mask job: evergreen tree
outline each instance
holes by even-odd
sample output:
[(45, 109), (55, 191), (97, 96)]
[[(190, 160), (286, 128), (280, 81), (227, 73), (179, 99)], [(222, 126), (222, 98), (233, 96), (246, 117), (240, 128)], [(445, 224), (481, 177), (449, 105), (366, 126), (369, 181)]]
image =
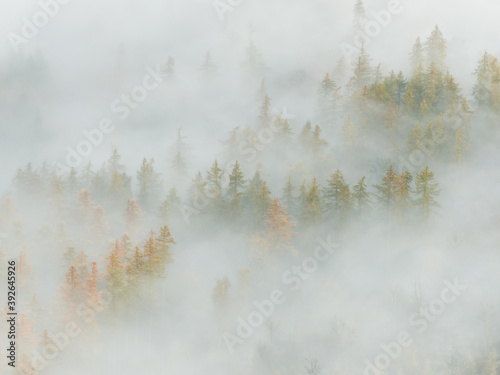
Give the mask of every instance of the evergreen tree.
[(445, 70), (445, 65), (444, 61), (446, 57), (446, 41), (443, 36), (437, 24), (434, 29), (425, 44), (425, 48), (427, 60), (428, 65), (434, 64), (440, 70)]
[(161, 183), (159, 175), (154, 169), (154, 159), (150, 159), (149, 161), (145, 158), (144, 158), (140, 169), (137, 173), (137, 178), (139, 189), (138, 200), (142, 207), (146, 210), (150, 209), (153, 205), (157, 206), (159, 199), (159, 195), (161, 191)]
[(243, 188), (245, 184), (245, 181), (243, 177), (243, 172), (242, 172), (239, 164), (237, 160), (234, 165), (231, 173), (229, 177), (229, 186), (227, 190), (227, 192), (228, 196), (232, 198), (234, 195), (240, 193), (240, 192)]
[(388, 169), (385, 175), (382, 180), (382, 185), (373, 185), (377, 190), (378, 194), (378, 198), (379, 204), (385, 209), (388, 219), (392, 216), (393, 211), (396, 200), (397, 190), (397, 181), (398, 175), (394, 172), (392, 164)]
[(352, 199), (354, 208), (357, 213), (362, 215), (368, 212), (370, 208), (372, 202), (370, 198), (370, 194), (367, 188), (366, 182), (365, 181), (366, 177), (364, 175), (353, 188), (352, 195)]
[(436, 199), (440, 192), (438, 189), (438, 184), (434, 178), (434, 173), (430, 171), (427, 165), (424, 170), (417, 174), (416, 181), (415, 180), (416, 188), (416, 205), (421, 208), (425, 218), (428, 219), (431, 215), (433, 211), (433, 208), (438, 208), (440, 206)]
[(316, 178), (314, 178), (305, 193), (302, 210), (302, 219), (305, 225), (313, 225), (318, 224), (323, 214), (321, 206), (320, 190), (320, 186), (316, 182)]

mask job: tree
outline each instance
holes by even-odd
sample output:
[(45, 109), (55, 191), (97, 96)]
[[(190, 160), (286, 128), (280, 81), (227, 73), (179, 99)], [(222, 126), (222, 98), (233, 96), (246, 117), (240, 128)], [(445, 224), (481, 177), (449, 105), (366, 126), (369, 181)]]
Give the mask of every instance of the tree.
[(76, 318), (76, 309), (79, 303), (84, 302), (84, 290), (75, 265), (72, 265), (68, 271), (66, 275), (65, 282), (61, 288), (61, 294), (64, 301), (66, 305), (65, 315), (65, 320), (69, 321)]
[(260, 108), (260, 113), (259, 117), (260, 121), (262, 127), (266, 127), (270, 124), (272, 116), (271, 111), (271, 98), (266, 94), (265, 98), (264, 99)]
[(316, 178), (313, 178), (312, 182), (308, 187), (308, 189), (305, 193), (302, 210), (302, 219), (305, 224), (309, 225), (313, 225), (317, 224), (320, 220), (323, 214), (322, 207), (321, 209), (320, 186), (316, 182)]
[(126, 254), (122, 247), (118, 238), (117, 238), (113, 247), (109, 255), (106, 259), (108, 263), (106, 270), (106, 274), (105, 278), (107, 282), (107, 288), (113, 297), (113, 305), (115, 308), (125, 300), (127, 291), (126, 274), (125, 272), (127, 267)]
[(363, 2), (363, 0), (356, 0), (356, 2), (354, 6), (354, 29), (355, 33), (359, 33), (361, 31), (364, 24), (368, 18), (366, 12)]
[(418, 37), (415, 42), (413, 46), (412, 52), (410, 55), (410, 60), (413, 74), (420, 73), (424, 71), (425, 65), (425, 57), (424, 52), (425, 54), (424, 48), (419, 37)]
[(227, 190), (227, 193), (229, 197), (233, 197), (234, 195), (239, 193), (243, 188), (245, 184), (245, 181), (238, 161), (236, 161), (234, 165), (231, 173), (229, 177), (229, 186)]
[(325, 77), (321, 82), (318, 90), (319, 98), (319, 104), (323, 119), (327, 124), (334, 120), (335, 109), (336, 103), (336, 96), (337, 88), (335, 83), (330, 77), (329, 73), (326, 73)]
[(323, 150), (328, 144), (325, 140), (321, 138), (321, 129), (319, 125), (316, 125), (313, 132), (308, 145), (308, 150), (316, 157), (320, 156)]
[(347, 120), (344, 124), (341, 130), (342, 137), (345, 145), (348, 150), (351, 150), (356, 143), (357, 141), (358, 134), (356, 129), (351, 119), (350, 115), (348, 115)]
[(418, 150), (421, 150), (423, 146), (424, 136), (422, 129), (421, 130), (420, 126), (418, 122), (413, 129), (410, 132), (408, 136), (407, 143), (407, 148), (409, 153), (411, 153)]
[(164, 276), (166, 267), (166, 265), (175, 262), (170, 252), (170, 245), (175, 244), (174, 238), (173, 238), (167, 225), (163, 225), (160, 229), (160, 232), (156, 238), (157, 245), (158, 249), (159, 259), (161, 263), (160, 272), (161, 275)]
[(378, 192), (378, 200), (380, 205), (386, 209), (386, 213), (388, 218), (390, 218), (394, 207), (396, 198), (397, 190), (397, 176), (393, 169), (392, 164), (388, 169), (385, 175), (382, 180), (382, 185), (374, 185)]
[(353, 188), (352, 195), (353, 204), (354, 208), (357, 213), (362, 215), (369, 211), (371, 204), (370, 194), (367, 188), (367, 186), (365, 181), (366, 177), (364, 175)]
[(175, 59), (171, 56), (169, 56), (165, 64), (165, 68), (164, 70), (167, 77), (167, 79), (171, 80), (174, 77), (175, 73)]
[(270, 206), (272, 202), (270, 195), (271, 193), (267, 186), (266, 182), (264, 181), (260, 190), (259, 194), (255, 196), (254, 213), (258, 224), (265, 218), (265, 215)]
[(222, 191), (222, 177), (224, 172), (219, 166), (217, 160), (215, 160), (211, 168), (207, 173), (208, 190), (209, 190), (211, 200), (210, 205), (213, 212), (217, 213), (221, 210), (223, 206)]
[(454, 160), (457, 164), (461, 164), (463, 160), (463, 154), (464, 152), (467, 148), (469, 144), (466, 142), (465, 137), (465, 129), (463, 126), (462, 128), (457, 130), (456, 132), (454, 148)]
[(261, 52), (257, 49), (253, 42), (254, 41), (250, 41), (248, 46), (246, 49), (246, 59), (244, 63), (243, 62), (243, 67), (252, 75), (261, 77), (264, 73), (266, 68), (264, 62), (263, 64), (262, 56)]
[(425, 48), (427, 60), (428, 65), (434, 64), (441, 71), (445, 69), (445, 65), (444, 61), (446, 57), (446, 41), (443, 36), (437, 24), (434, 29), (425, 44)]
[(139, 221), (143, 213), (137, 203), (135, 199), (131, 199), (127, 201), (127, 206), (125, 211), (126, 227), (127, 232), (134, 236), (138, 230)]
[(409, 171), (405, 171), (400, 174), (402, 175), (397, 175), (396, 182), (396, 189), (395, 210), (396, 214), (401, 218), (407, 210), (412, 207), (411, 190), (411, 184), (413, 177)]
[(87, 279), (86, 285), (87, 289), (86, 301), (87, 305), (97, 311), (101, 308), (102, 302), (102, 293), (98, 289), (98, 285), (102, 282), (99, 280), (102, 275), (98, 272), (97, 266), (97, 262), (93, 260), (92, 264), (92, 268), (90, 273)]
[(372, 80), (373, 74), (373, 70), (370, 64), (371, 59), (365, 50), (364, 45), (362, 45), (361, 48), (360, 53), (354, 64), (354, 75), (353, 79), (354, 87), (359, 89), (369, 84)]
[(216, 65), (212, 60), (211, 55), (209, 51), (207, 51), (203, 62), (200, 69), (202, 73), (205, 78), (209, 78), (213, 77), (216, 73), (218, 69)]
[(279, 198), (274, 198), (274, 199), (265, 216), (267, 227), (265, 237), (271, 249), (276, 249), (282, 246), (289, 244), (293, 233), (292, 229), (296, 224), (296, 222), (290, 220), (291, 216), (287, 214), (283, 206), (279, 202)]
[(352, 202), (351, 201), (351, 193), (349, 187), (345, 182), (341, 172), (338, 168), (331, 176), (327, 183), (327, 186), (324, 190), (324, 199), (326, 211), (333, 215), (339, 222), (343, 222), (347, 217), (350, 211)]
[(154, 159), (150, 159), (149, 162), (145, 157), (142, 162), (141, 166), (137, 174), (137, 182), (139, 187), (138, 200), (142, 207), (146, 210), (150, 209), (154, 203), (156, 206), (159, 200), (159, 195), (161, 191), (161, 181), (158, 173), (154, 169)]
[(425, 218), (427, 219), (431, 216), (433, 208), (441, 207), (435, 198), (439, 195), (438, 184), (434, 178), (434, 173), (430, 171), (427, 165), (424, 170), (417, 174), (417, 177), (415, 182), (416, 186), (416, 205), (421, 208)]
[(231, 287), (231, 283), (227, 277), (223, 277), (222, 279), (217, 279), (216, 284), (213, 290), (212, 295), (212, 299), (217, 308), (221, 308), (222, 309), (226, 308), (229, 300), (229, 294)]
[(295, 196), (295, 192), (296, 188), (293, 185), (291, 181), (291, 176), (289, 176), (284, 188), (283, 189), (283, 199), (282, 199), (286, 208), (287, 208), (288, 212), (295, 212), (296, 208), (297, 208), (297, 204)]

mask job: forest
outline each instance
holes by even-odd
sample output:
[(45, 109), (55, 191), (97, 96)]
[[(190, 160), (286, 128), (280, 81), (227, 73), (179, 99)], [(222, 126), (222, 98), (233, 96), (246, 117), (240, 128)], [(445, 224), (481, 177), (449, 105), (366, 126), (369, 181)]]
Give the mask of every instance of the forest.
[[(468, 68), (474, 84), (466, 89), (448, 56), (450, 46), (438, 24), (402, 50), (387, 52), (387, 62), (377, 62), (362, 43), (355, 58), (338, 57), (329, 70), (297, 69), (285, 74), (270, 66), (256, 39), (248, 38), (240, 58), (224, 60), (210, 50), (191, 61), (163, 55), (161, 69), (163, 79), (144, 101), (129, 102), (128, 112), (92, 154), (71, 166), (67, 154), (82, 154), (80, 143), (92, 144), (92, 137), (74, 136), (71, 142), (42, 146), (57, 149), (58, 158), (37, 159), (16, 166), (0, 196), (0, 280), (7, 280), (7, 260), (17, 260), (18, 311), (17, 366), (13, 374), (302, 374), (431, 374), (498, 375), (500, 370), (499, 299), (500, 236), (498, 154), (500, 107), (500, 63), (488, 50), (475, 57), (476, 65)], [(51, 138), (50, 117), (67, 94), (53, 82), (57, 71), (40, 56), (18, 55), (0, 70), (0, 91), (4, 100), (0, 114), (6, 150), (27, 133), (40, 144)], [(105, 105), (120, 92), (128, 93), (142, 73), (120, 48), (102, 92), (89, 88)], [(353, 4), (354, 30), (371, 19), (362, 0)], [(405, 61), (406, 70), (392, 70), (390, 60), (396, 54)], [(31, 128), (11, 125), (26, 120), (27, 113), (35, 113)], [(220, 110), (222, 98), (233, 101), (231, 115)], [(4, 354), (0, 358), (1, 373), (11, 373)], [(2, 331), (8, 333), (8, 319), (2, 319)], [(0, 338), (3, 348), (9, 344), (2, 332)], [(94, 115), (86, 130), (98, 124)]]

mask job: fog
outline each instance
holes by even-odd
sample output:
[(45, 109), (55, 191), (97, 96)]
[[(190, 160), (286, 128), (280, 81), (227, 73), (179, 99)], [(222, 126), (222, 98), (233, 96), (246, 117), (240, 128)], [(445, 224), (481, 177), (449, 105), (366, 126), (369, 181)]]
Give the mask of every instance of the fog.
[[(463, 1), (296, 0), (105, 1), (97, 3), (48, 0), (15, 2), (0, 0), (0, 28), (0, 153), (3, 163), (0, 178), (0, 297), (6, 308), (0, 335), (0, 374), (365, 374), (470, 374), (493, 375), (499, 374), (500, 191), (499, 144), (500, 53), (497, 37), (500, 4), (491, 0)], [(8, 319), (8, 259), (16, 262), (16, 333), (13, 358)]]

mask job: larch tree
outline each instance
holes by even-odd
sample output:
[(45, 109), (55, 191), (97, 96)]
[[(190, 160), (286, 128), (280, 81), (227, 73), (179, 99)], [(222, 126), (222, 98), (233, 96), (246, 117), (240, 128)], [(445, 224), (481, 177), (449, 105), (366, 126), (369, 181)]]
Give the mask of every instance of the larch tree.
[(245, 180), (243, 176), (243, 173), (241, 169), (238, 161), (235, 161), (232, 171), (229, 177), (229, 185), (227, 190), (227, 194), (229, 198), (231, 198), (236, 194), (240, 193), (242, 191), (245, 184)]
[(292, 229), (296, 224), (296, 222), (290, 220), (291, 216), (287, 214), (284, 207), (279, 202), (279, 198), (274, 198), (265, 216), (266, 225), (267, 225), (265, 236), (267, 242), (272, 250), (277, 249), (283, 246), (288, 246), (290, 242), (291, 238), (294, 233)]
[(117, 238), (113, 247), (110, 253), (106, 259), (108, 263), (107, 265), (105, 278), (107, 282), (107, 289), (113, 297), (112, 304), (115, 309), (124, 302), (127, 296), (127, 291), (126, 268), (127, 268), (126, 253), (122, 248), (119, 239)]
[(431, 215), (433, 213), (433, 209), (440, 207), (439, 203), (436, 201), (436, 197), (439, 195), (440, 191), (438, 188), (438, 182), (435, 181), (434, 177), (434, 173), (430, 171), (427, 165), (424, 170), (417, 174), (415, 182), (416, 188), (416, 204), (422, 211), (425, 218), (428, 219)]
[(396, 201), (397, 187), (397, 181), (398, 175), (394, 172), (392, 164), (384, 176), (380, 185), (373, 185), (377, 189), (378, 195), (378, 201), (381, 206), (385, 209), (387, 217), (390, 218), (392, 215), (394, 207)]
[(420, 73), (422, 73), (425, 69), (425, 51), (424, 47), (421, 42), (420, 38), (418, 37), (415, 42), (413, 46), (412, 53), (410, 54), (410, 58), (411, 66), (413, 74)]
[(336, 172), (331, 175), (323, 192), (324, 198), (324, 204), (326, 212), (330, 213), (338, 222), (343, 222), (346, 220), (351, 208), (352, 202), (350, 188), (345, 182), (341, 172), (338, 168)]
[(100, 311), (102, 304), (102, 293), (98, 289), (99, 284), (101, 283), (100, 278), (102, 276), (98, 271), (97, 266), (97, 262), (93, 260), (92, 264), (91, 271), (88, 276), (86, 282), (86, 304), (90, 307), (97, 311)]
[(357, 184), (353, 186), (352, 193), (352, 197), (353, 205), (355, 212), (359, 215), (364, 215), (370, 210), (372, 202), (370, 198), (371, 194), (368, 190), (366, 182), (365, 183), (366, 178), (364, 175), (358, 182)]
[(170, 246), (176, 242), (171, 234), (168, 225), (163, 225), (160, 229), (158, 236), (156, 237), (157, 249), (159, 255), (160, 263), (161, 261), (160, 274), (163, 276), (165, 273), (166, 265), (175, 262), (170, 252)]
[(321, 206), (320, 187), (317, 183), (315, 176), (305, 192), (304, 200), (303, 198), (302, 214), (301, 216), (303, 223), (309, 226), (318, 224), (323, 215), (323, 211)]
[(161, 189), (162, 184), (159, 175), (154, 168), (154, 159), (150, 159), (149, 161), (144, 157), (140, 168), (137, 172), (137, 181), (139, 189), (138, 194), (138, 200), (142, 207), (146, 210), (150, 209), (153, 205), (157, 206)]
[(431, 34), (426, 41), (425, 46), (426, 56), (428, 65), (434, 64), (440, 70), (445, 70), (445, 60), (447, 53), (447, 48), (446, 41), (443, 36), (437, 24)]
[(224, 309), (227, 308), (229, 301), (229, 294), (231, 287), (231, 283), (227, 277), (223, 277), (222, 279), (217, 279), (216, 284), (213, 290), (212, 295), (212, 299), (216, 307), (220, 309)]
[(131, 199), (127, 201), (127, 206), (125, 212), (126, 232), (130, 234), (134, 238), (137, 233), (139, 228), (140, 220), (143, 215), (143, 213), (135, 199)]

